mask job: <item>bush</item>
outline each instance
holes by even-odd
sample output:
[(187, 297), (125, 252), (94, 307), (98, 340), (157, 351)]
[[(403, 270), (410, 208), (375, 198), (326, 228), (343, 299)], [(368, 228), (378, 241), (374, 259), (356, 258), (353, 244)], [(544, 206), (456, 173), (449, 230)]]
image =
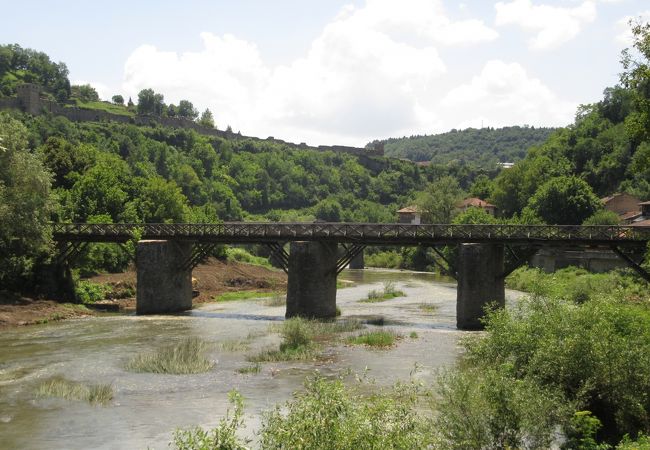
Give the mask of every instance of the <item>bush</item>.
[(650, 392), (650, 312), (645, 305), (633, 304), (609, 297), (592, 299), (580, 304), (563, 299), (534, 296), (510, 309), (490, 312), (487, 317), (485, 338), (466, 342), (466, 362), (469, 367), (485, 370), (505, 371), (512, 379), (561, 394), (565, 402), (581, 410), (590, 411), (604, 425), (598, 439), (614, 443), (627, 433), (650, 432), (650, 397), (638, 393)]
[(421, 417), (417, 408), (418, 390), (415, 385), (400, 385), (388, 392), (375, 389), (376, 393), (368, 397), (359, 394), (352, 389), (344, 385), (340, 379), (329, 381), (320, 377), (306, 380), (305, 391), (296, 394), (294, 399), (282, 407), (278, 406), (272, 411), (265, 414), (260, 435), (261, 448), (270, 449), (308, 449), (312, 450), (329, 449), (412, 449), (425, 448), (432, 443), (432, 437), (427, 428), (428, 422)]
[(91, 304), (105, 299), (107, 294), (112, 290), (106, 286), (88, 281), (80, 281), (76, 283), (75, 290), (77, 297), (82, 303), (87, 304)]
[(237, 437), (236, 432), (243, 424), (243, 397), (236, 391), (229, 392), (229, 401), (234, 407), (234, 411), (231, 416), (230, 410), (228, 410), (225, 417), (221, 419), (218, 426), (211, 430), (207, 431), (199, 427), (186, 430), (177, 430), (174, 434), (172, 444), (179, 450), (190, 450), (194, 449), (201, 450), (219, 449), (220, 450), (247, 450), (248, 440), (241, 440)]

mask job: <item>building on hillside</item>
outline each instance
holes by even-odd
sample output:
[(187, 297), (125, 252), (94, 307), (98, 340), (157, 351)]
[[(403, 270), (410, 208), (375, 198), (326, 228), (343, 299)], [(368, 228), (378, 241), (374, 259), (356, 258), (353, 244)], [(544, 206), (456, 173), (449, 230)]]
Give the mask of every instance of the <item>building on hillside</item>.
[(456, 206), (462, 212), (463, 212), (473, 207), (482, 209), (490, 215), (495, 216), (497, 208), (496, 206), (476, 197), (468, 198), (463, 200)]
[(416, 206), (407, 206), (397, 211), (398, 215), (398, 223), (407, 224), (414, 224), (418, 225), (421, 224), (421, 213)]
[(641, 210), (641, 215), (646, 219), (650, 219), (650, 201), (644, 201), (646, 202), (641, 202), (638, 204)]
[(641, 200), (627, 193), (616, 193), (600, 199), (605, 209), (614, 212), (620, 216), (636, 211), (639, 211), (639, 204)]

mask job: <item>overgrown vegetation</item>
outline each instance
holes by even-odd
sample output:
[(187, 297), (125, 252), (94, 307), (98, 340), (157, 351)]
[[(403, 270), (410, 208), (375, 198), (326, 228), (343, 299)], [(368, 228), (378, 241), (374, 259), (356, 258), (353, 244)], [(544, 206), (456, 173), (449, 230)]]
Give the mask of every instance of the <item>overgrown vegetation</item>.
[(184, 339), (177, 343), (166, 346), (156, 351), (137, 355), (127, 362), (125, 367), (127, 371), (138, 372), (144, 372), (164, 374), (193, 374), (207, 372), (214, 366), (214, 362), (210, 361), (205, 355), (209, 348), (209, 344), (198, 338), (190, 337)]
[(347, 342), (351, 344), (360, 345), (365, 345), (371, 347), (385, 348), (393, 346), (396, 340), (402, 336), (390, 330), (379, 330), (377, 331), (367, 331), (355, 336), (348, 338)]
[(265, 349), (259, 354), (248, 356), (249, 361), (256, 362), (289, 361), (312, 360), (318, 357), (320, 342), (332, 339), (336, 334), (358, 330), (362, 325), (358, 320), (342, 320), (327, 322), (305, 319), (298, 317), (285, 320), (280, 326), (273, 327), (282, 335), (282, 342), (278, 349)]
[(360, 302), (367, 303), (374, 303), (381, 302), (395, 298), (399, 297), (403, 297), (406, 295), (403, 291), (397, 290), (395, 283), (390, 281), (383, 283), (383, 288), (381, 291), (373, 289), (368, 294), (366, 299), (359, 300)]
[(220, 302), (232, 301), (249, 299), (269, 297), (270, 292), (252, 291), (234, 291), (230, 292), (226, 292), (215, 297), (214, 300)]
[(36, 392), (39, 397), (55, 397), (70, 400), (82, 400), (94, 404), (104, 405), (108, 403), (112, 400), (114, 395), (112, 386), (104, 384), (88, 384), (69, 380), (61, 376), (56, 376), (44, 381), (38, 385)]

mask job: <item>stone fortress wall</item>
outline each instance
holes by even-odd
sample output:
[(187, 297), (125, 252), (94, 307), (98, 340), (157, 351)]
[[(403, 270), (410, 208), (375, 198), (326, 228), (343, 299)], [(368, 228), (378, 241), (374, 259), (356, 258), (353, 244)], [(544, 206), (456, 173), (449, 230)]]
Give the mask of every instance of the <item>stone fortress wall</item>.
[(173, 117), (160, 117), (144, 115), (129, 116), (111, 113), (107, 111), (86, 109), (61, 105), (54, 101), (41, 97), (41, 86), (34, 84), (26, 83), (17, 87), (17, 97), (0, 98), (0, 110), (13, 109), (18, 109), (24, 112), (35, 116), (48, 113), (63, 116), (72, 121), (79, 122), (89, 122), (108, 121), (141, 125), (152, 125), (159, 124), (167, 127), (191, 129), (201, 134), (229, 139), (267, 141), (273, 143), (282, 144), (295, 149), (306, 149), (318, 151), (329, 151), (352, 154), (358, 156), (384, 156), (383, 144), (378, 144), (372, 149), (336, 145), (312, 147), (304, 143), (297, 144), (270, 137), (266, 139), (241, 135), (241, 134), (204, 127), (191, 120)]

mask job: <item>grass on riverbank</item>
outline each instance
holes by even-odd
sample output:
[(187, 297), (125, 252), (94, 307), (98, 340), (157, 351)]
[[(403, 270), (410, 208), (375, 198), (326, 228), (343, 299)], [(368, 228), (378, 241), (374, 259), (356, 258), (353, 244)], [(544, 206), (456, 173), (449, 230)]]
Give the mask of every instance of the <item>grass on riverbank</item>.
[(421, 303), (417, 306), (421, 311), (434, 314), (438, 309), (438, 305), (427, 303)]
[(403, 291), (397, 290), (394, 282), (388, 281), (390, 282), (384, 282), (383, 289), (381, 290), (371, 290), (368, 294), (367, 298), (360, 300), (360, 302), (367, 303), (374, 303), (381, 302), (395, 298), (399, 297), (403, 297), (407, 295)]
[(164, 347), (154, 352), (137, 355), (130, 360), (126, 365), (126, 370), (134, 372), (143, 372), (165, 374), (192, 374), (208, 372), (215, 364), (204, 356), (209, 347), (206, 342), (197, 338), (191, 337), (184, 339), (178, 343)]
[(393, 346), (396, 340), (400, 338), (401, 336), (390, 330), (380, 330), (378, 331), (368, 331), (352, 337), (348, 338), (347, 342), (350, 344), (359, 345), (364, 345), (379, 348), (387, 348)]
[(218, 302), (224, 302), (242, 300), (257, 298), (262, 298), (267, 297), (271, 294), (269, 292), (253, 291), (234, 291), (232, 292), (227, 292), (214, 297), (214, 300)]
[(114, 395), (112, 386), (104, 384), (86, 384), (66, 379), (60, 376), (56, 376), (41, 383), (37, 388), (36, 392), (39, 397), (52, 397), (61, 398), (69, 400), (79, 400), (86, 401), (92, 404), (105, 405), (113, 399)]

